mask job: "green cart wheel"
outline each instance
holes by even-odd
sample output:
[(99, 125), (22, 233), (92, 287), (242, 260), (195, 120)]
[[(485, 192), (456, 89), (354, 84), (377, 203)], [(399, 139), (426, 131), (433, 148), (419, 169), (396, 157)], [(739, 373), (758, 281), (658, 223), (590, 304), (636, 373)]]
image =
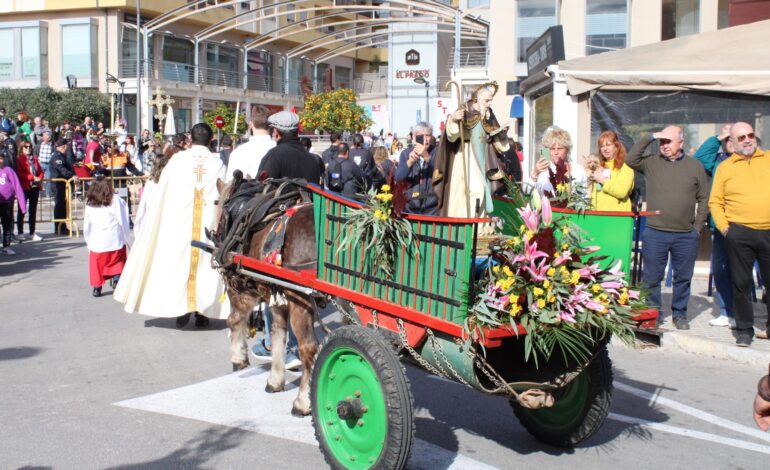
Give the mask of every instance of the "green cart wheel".
[(542, 442), (561, 447), (572, 447), (587, 439), (599, 429), (608, 415), (611, 403), (612, 383), (611, 361), (605, 346), (582, 373), (562, 389), (555, 392), (556, 403), (551, 407), (534, 410), (525, 408), (514, 401), (510, 401), (515, 414), (527, 431)]
[(316, 437), (326, 460), (333, 469), (402, 469), (406, 464), (413, 443), (414, 423), (412, 399), (405, 371), (393, 349), (374, 331), (358, 326), (341, 326), (328, 336), (321, 347), (311, 378), (311, 395), (312, 417)]

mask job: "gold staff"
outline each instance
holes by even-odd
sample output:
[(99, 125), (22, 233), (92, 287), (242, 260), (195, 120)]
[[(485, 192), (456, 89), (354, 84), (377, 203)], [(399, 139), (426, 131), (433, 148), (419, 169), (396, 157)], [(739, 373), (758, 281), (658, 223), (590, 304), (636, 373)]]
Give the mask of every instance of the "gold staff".
[[(465, 193), (466, 213), (467, 217), (470, 217), (470, 202), (469, 182), (468, 175), (470, 170), (469, 167), (469, 163), (466, 159), (464, 149), (465, 142), (464, 141), (464, 124), (462, 121), (458, 123), (460, 132), (460, 154), (462, 159), (465, 187)], [(449, 89), (453, 85), (456, 89), (458, 105), (458, 109), (462, 108), (463, 106), (462, 96), (460, 87), (458, 83), (450, 79), (445, 85), (445, 89)], [(449, 183), (448, 181), (444, 183), (446, 188)]]

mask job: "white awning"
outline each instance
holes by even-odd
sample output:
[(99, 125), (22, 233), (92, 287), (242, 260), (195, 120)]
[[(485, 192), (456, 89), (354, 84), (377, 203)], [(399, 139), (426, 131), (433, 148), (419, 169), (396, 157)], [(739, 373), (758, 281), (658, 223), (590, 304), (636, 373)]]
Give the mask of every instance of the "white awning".
[(766, 53), (770, 41), (770, 20), (670, 40), (652, 44), (568, 60), (559, 62), (559, 73), (565, 77), (570, 95), (576, 95), (606, 86), (634, 88), (655, 87), (671, 87), (762, 95), (770, 95), (770, 54)]

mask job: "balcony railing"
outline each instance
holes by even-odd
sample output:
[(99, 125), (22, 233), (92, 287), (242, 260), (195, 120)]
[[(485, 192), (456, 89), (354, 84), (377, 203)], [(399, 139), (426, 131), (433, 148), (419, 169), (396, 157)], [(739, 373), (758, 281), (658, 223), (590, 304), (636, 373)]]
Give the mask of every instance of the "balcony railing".
[[(164, 80), (190, 84), (195, 83), (196, 74), (194, 65), (179, 63), (171, 61), (152, 60), (150, 64), (149, 74), (153, 80)], [(227, 88), (243, 89), (244, 83), (244, 73), (215, 68), (199, 67), (197, 72), (198, 84)], [(253, 73), (245, 73), (246, 87), (249, 90), (283, 94), (287, 91), (285, 87), (286, 82), (284, 78), (273, 75)], [(131, 80), (136, 78), (136, 60), (120, 60), (119, 65), (119, 75), (121, 79)], [(288, 94), (294, 96), (303, 95), (303, 80), (289, 80)], [(141, 61), (141, 75), (144, 76), (144, 61)], [(318, 90), (322, 89), (322, 85), (319, 81)], [(308, 82), (308, 86), (312, 87), (312, 82)]]
[[(487, 66), (487, 48), (484, 46), (466, 46), (460, 48), (460, 68), (482, 68)], [(454, 53), (455, 49), (453, 46), (449, 54), (448, 65), (450, 69), (454, 67)]]

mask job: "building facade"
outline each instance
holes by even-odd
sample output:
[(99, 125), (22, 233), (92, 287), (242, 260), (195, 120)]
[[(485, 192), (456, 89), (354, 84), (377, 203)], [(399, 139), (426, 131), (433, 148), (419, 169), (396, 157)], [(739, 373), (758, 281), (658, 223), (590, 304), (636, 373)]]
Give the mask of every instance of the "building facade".
[[(0, 87), (29, 88), (44, 86), (61, 89), (71, 86), (94, 88), (113, 95), (115, 104), (124, 103), (123, 115), (132, 134), (138, 127), (159, 130), (151, 107), (141, 106), (142, 116), (137, 117), (137, 91), (143, 104), (159, 89), (172, 97), (177, 130), (186, 129), (221, 102), (249, 115), (254, 106), (263, 105), (272, 110), (301, 109), (304, 95), (315, 90), (358, 86), (372, 98), (379, 96), (361, 76), (388, 55), (386, 45), (357, 49), (348, 53), (329, 54), (346, 39), (335, 31), (370, 17), (371, 13), (327, 11), (335, 0), (317, 0), (288, 3), (278, 0), (222, 1), (162, 0), (140, 2), (127, 0), (3, 0), (0, 7)], [(144, 27), (175, 8), (181, 8), (175, 21), (163, 22), (148, 35), (146, 59), (144, 52)], [(300, 56), (290, 54), (304, 44), (315, 44), (314, 53)], [(141, 34), (137, 35), (137, 5), (141, 11), (139, 25)], [(371, 6), (374, 0), (346, 2)], [(329, 56), (324, 60), (311, 60), (320, 55)]]

